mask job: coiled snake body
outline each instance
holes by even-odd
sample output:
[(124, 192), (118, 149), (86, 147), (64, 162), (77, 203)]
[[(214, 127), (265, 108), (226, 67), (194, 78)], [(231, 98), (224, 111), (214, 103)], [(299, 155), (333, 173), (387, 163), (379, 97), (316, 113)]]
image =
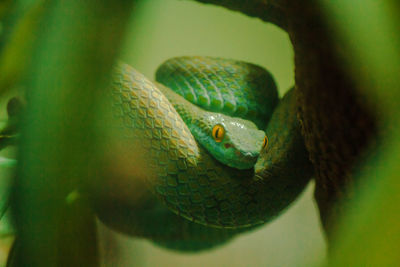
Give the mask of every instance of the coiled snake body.
[[(156, 74), (157, 81), (163, 84), (153, 83), (126, 64), (119, 64), (114, 73), (111, 95), (113, 115), (127, 142), (139, 142), (144, 152), (148, 170), (145, 177), (152, 195), (148, 195), (140, 204), (129, 204), (115, 201), (98, 208), (99, 217), (107, 224), (121, 231), (148, 238), (167, 247), (185, 250), (195, 250), (207, 248), (228, 240), (233, 235), (269, 221), (290, 204), (304, 188), (312, 173), (297, 121), (293, 95), (290, 90), (278, 104), (276, 88), (270, 73), (257, 66), (239, 61), (205, 57), (182, 57), (169, 60), (160, 67)], [(265, 133), (269, 139), (269, 145), (265, 146)], [(224, 131), (222, 141), (220, 131)], [(257, 126), (265, 132), (258, 130)]]

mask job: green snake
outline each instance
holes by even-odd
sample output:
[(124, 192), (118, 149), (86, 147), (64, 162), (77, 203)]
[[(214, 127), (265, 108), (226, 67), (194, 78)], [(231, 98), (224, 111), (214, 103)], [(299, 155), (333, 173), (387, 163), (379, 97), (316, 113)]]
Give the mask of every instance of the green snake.
[(142, 150), (147, 172), (144, 178), (152, 194), (148, 194), (137, 203), (116, 200), (96, 201), (96, 209), (101, 220), (117, 230), (134, 235), (149, 238), (159, 244), (169, 248), (192, 251), (212, 247), (228, 240), (238, 233), (252, 229), (274, 218), (286, 208), (302, 191), (313, 172), (303, 142), (296, 114), (295, 100), (291, 89), (279, 102), (276, 86), (270, 73), (261, 67), (249, 63), (226, 59), (206, 57), (180, 57), (168, 60), (159, 67), (156, 73), (156, 82), (152, 82), (128, 65), (119, 63), (114, 72), (110, 92), (112, 115), (125, 142), (135, 143)]

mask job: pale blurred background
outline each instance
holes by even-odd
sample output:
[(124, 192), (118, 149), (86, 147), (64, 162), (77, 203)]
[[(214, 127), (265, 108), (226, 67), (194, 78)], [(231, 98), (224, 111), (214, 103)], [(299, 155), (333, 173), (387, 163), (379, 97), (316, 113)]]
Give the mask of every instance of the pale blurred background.
[[(273, 25), (218, 7), (200, 4), (190, 1), (168, 0), (154, 0), (150, 1), (141, 1), (132, 20), (126, 46), (121, 55), (122, 60), (128, 63), (152, 80), (157, 66), (167, 59), (175, 56), (192, 55), (215, 56), (243, 60), (260, 65), (268, 69), (275, 78), (281, 95), (294, 84), (293, 66), (293, 52), (287, 34)], [(312, 182), (295, 203), (288, 208), (279, 218), (255, 231), (241, 235), (226, 245), (208, 251), (195, 254), (179, 253), (154, 246), (150, 241), (120, 235), (100, 224), (100, 229), (105, 266), (269, 266), (316, 266), (322, 262), (326, 254), (326, 246), (319, 220), (317, 208), (312, 196), (313, 192)]]

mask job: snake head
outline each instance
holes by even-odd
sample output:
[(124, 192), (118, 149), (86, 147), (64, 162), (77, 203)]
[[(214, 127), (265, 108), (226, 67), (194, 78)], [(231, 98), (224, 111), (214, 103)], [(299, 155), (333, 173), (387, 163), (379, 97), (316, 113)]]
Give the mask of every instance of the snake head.
[(258, 129), (256, 125), (250, 121), (217, 113), (210, 112), (206, 112), (201, 118), (200, 120), (192, 121), (192, 125), (191, 130), (197, 141), (217, 160), (231, 167), (239, 169), (249, 169), (253, 167), (266, 140), (265, 132)]

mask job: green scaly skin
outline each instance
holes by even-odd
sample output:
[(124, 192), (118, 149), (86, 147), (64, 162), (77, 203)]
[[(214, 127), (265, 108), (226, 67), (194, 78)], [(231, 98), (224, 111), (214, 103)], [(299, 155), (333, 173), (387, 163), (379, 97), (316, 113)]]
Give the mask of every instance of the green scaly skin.
[[(158, 84), (158, 87), (173, 105), (176, 110), (188, 127), (197, 142), (209, 152), (215, 159), (228, 166), (240, 169), (249, 169), (253, 167), (256, 162), (264, 140), (265, 133), (257, 128), (255, 124), (250, 121), (235, 117), (228, 116), (220, 113), (206, 111), (192, 104), (182, 97), (161, 84)], [(224, 137), (221, 142), (216, 142), (212, 136), (212, 130), (215, 125), (220, 125), (224, 127), (225, 131)]]
[(240, 61), (219, 58), (205, 57), (178, 57), (167, 60), (156, 70), (156, 80), (170, 88), (190, 102), (206, 110), (225, 114), (230, 116), (242, 118), (254, 122), (260, 130), (265, 128), (278, 101), (277, 89), (275, 83), (271, 74), (264, 69), (256, 65)]
[[(265, 108), (265, 99), (254, 97), (255, 101), (264, 103), (262, 107), (253, 107), (254, 100), (247, 103), (247, 110), (257, 111), (246, 113), (240, 108), (232, 111), (235, 116), (253, 117), (259, 126), (263, 124), (260, 113), (265, 115), (266, 134), (269, 138), (269, 146), (261, 151), (254, 169), (246, 170), (238, 170), (221, 163), (197, 143), (187, 126), (163, 93), (168, 89), (164, 88), (160, 89), (128, 65), (120, 64), (114, 73), (111, 94), (116, 125), (123, 130), (126, 142), (138, 142), (148, 152), (146, 159), (150, 167), (145, 178), (154, 196), (150, 195), (141, 203), (130, 204), (113, 201), (96, 207), (100, 218), (107, 224), (120, 231), (138, 236), (149, 238), (163, 246), (183, 250), (200, 250), (224, 243), (236, 234), (253, 228), (274, 218), (286, 208), (302, 191), (312, 174), (312, 168), (305, 150), (296, 115), (296, 107), (292, 91), (289, 91), (270, 114), (262, 110), (268, 110), (273, 104)], [(260, 67), (241, 62), (225, 60), (223, 68), (217, 74), (226, 78), (228, 72), (232, 73), (235, 69), (224, 70), (224, 67), (238, 65), (249, 73), (254, 73), (253, 68), (260, 72)], [(194, 61), (202, 61), (192, 69), (204, 68), (204, 64), (219, 64), (221, 59), (204, 58), (196, 57)], [(239, 84), (257, 84), (249, 78), (254, 76), (236, 74), (233, 78), (240, 80), (244, 77), (250, 81), (234, 81)], [(175, 75), (185, 80), (175, 69)], [(209, 80), (215, 81), (216, 77), (207, 76)], [(226, 109), (221, 105), (217, 106), (221, 109)]]

